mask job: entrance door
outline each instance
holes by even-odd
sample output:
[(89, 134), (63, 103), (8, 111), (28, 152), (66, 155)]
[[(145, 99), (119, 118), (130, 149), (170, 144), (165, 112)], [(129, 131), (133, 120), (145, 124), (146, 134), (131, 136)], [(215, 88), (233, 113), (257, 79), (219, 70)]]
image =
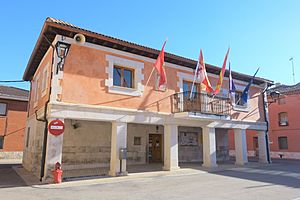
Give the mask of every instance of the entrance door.
[(152, 162), (161, 162), (162, 160), (162, 135), (160, 134), (150, 134), (149, 137), (149, 161)]
[(258, 157), (259, 151), (258, 147), (259, 149), (258, 144), (258, 137), (253, 137), (253, 147), (254, 153), (255, 155), (253, 156)]

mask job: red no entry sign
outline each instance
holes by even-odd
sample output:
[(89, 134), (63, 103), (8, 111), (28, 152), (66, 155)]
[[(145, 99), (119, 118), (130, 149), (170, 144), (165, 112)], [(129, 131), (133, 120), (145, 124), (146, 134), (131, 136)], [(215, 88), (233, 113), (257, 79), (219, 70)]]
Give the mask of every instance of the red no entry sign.
[(48, 126), (48, 129), (51, 134), (57, 136), (63, 133), (65, 128), (64, 123), (60, 120), (54, 120), (50, 122)]

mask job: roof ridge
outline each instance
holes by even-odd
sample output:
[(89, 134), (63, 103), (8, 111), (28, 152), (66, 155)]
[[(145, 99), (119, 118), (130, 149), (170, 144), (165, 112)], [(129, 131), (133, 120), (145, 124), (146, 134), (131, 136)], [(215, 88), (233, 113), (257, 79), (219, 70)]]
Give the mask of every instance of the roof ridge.
[(29, 92), (29, 90), (17, 87), (13, 86), (2, 85), (1, 83), (0, 87), (3, 87), (12, 88), (25, 91)]
[[(158, 55), (161, 49), (156, 49), (136, 43), (128, 41), (111, 36), (100, 33), (76, 26), (68, 22), (51, 17), (47, 16), (45, 24), (47, 22), (49, 26), (62, 26), (57, 28), (64, 30), (63, 26), (65, 26), (68, 31), (75, 33), (81, 30), (85, 32), (84, 34), (91, 34), (90, 37), (99, 37), (103, 40), (106, 40), (112, 43), (115, 43), (121, 46), (123, 45), (136, 50), (145, 52), (149, 54), (150, 58), (154, 58), (156, 54)], [(184, 66), (188, 68), (195, 69), (197, 61), (191, 58), (178, 55), (168, 52), (164, 52), (167, 57), (166, 62), (176, 63)], [(36, 49), (34, 49), (24, 73), (23, 78), (25, 80), (29, 80), (29, 74), (30, 66), (34, 60), (34, 56)], [(253, 77), (247, 74), (239, 72), (233, 71), (233, 75), (237, 76), (241, 76), (241, 80), (249, 81)], [(205, 63), (211, 67), (209, 67), (211, 72), (221, 70), (221, 66)], [(271, 83), (272, 81), (258, 76), (254, 79), (261, 83), (263, 82), (267, 82)], [(42, 39), (39, 38), (38, 42), (42, 44)], [(217, 72), (213, 74), (219, 74)], [(40, 59), (39, 57), (36, 62)], [(74, 30), (71, 29), (78, 29)], [(35, 69), (31, 70), (34, 71)], [(36, 63), (33, 64), (36, 65)], [(46, 27), (48, 26), (43, 26)]]

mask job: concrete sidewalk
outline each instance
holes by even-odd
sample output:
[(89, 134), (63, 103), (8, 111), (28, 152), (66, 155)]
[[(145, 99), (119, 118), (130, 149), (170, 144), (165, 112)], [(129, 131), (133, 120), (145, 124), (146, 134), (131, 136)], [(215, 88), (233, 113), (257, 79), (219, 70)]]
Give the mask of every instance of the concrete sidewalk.
[[(0, 187), (2, 182), (2, 186), (0, 190), (1, 198), (13, 200), (26, 199), (34, 200), (47, 199), (60, 199), (79, 200), (84, 199), (95, 200), (102, 199), (113, 200), (124, 199), (133, 200), (174, 199), (183, 200), (181, 199), (197, 200), (201, 199), (208, 200), (222, 200), (226, 199), (235, 200), (251, 200), (255, 199), (278, 200), (295, 200), (300, 198), (300, 161), (291, 161), (275, 160), (271, 165), (263, 165), (251, 162), (245, 166), (236, 166), (229, 163), (222, 164), (217, 168), (213, 170), (204, 169), (198, 164), (181, 164), (181, 169), (169, 172), (165, 171), (131, 173), (127, 176), (119, 177), (96, 177), (88, 180), (76, 179), (58, 184), (41, 184), (35, 176), (31, 181), (32, 175), (19, 166), (14, 168), (26, 180), (27, 184), (10, 168), (2, 169), (5, 179), (0, 178)], [(11, 173), (5, 174), (6, 170)]]
[(136, 172), (130, 173), (126, 176), (111, 177), (107, 176), (84, 177), (67, 179), (67, 181), (64, 181), (60, 184), (53, 184), (49, 182), (40, 182), (38, 178), (20, 166), (12, 167), (16, 172), (24, 181), (28, 185), (43, 188), (64, 188), (76, 186), (96, 185), (100, 184), (111, 183), (116, 183), (133, 180), (136, 180), (144, 178), (167, 177), (168, 176), (185, 176), (201, 174), (210, 173), (221, 172), (225, 170), (236, 168), (255, 168), (265, 166), (270, 166), (269, 164), (265, 164), (253, 163), (251, 162), (245, 166), (237, 166), (233, 164), (229, 163), (224, 164), (220, 165), (216, 168), (210, 168), (210, 169), (202, 167), (199, 163), (193, 164), (181, 164), (181, 168), (177, 170), (171, 171), (167, 171), (157, 170), (158, 166), (154, 164), (153, 169), (157, 171), (150, 171), (152, 167), (148, 165), (146, 166), (129, 166), (129, 172), (138, 167), (140, 171)]

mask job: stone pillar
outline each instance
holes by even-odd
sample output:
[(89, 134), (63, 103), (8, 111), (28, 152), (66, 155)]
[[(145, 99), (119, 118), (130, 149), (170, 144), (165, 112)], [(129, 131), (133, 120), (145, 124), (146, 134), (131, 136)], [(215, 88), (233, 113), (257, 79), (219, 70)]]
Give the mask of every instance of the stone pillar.
[(246, 134), (246, 130), (244, 129), (234, 129), (234, 138), (235, 144), (236, 162), (234, 162), (238, 165), (243, 165), (247, 163), (248, 163), (247, 146)]
[(203, 141), (203, 167), (209, 167), (207, 168), (217, 167), (216, 156), (216, 141), (215, 132), (215, 128), (204, 127), (203, 129), (202, 127)]
[(267, 154), (267, 148), (266, 139), (265, 135), (266, 135), (265, 131), (258, 131), (258, 138), (259, 154), (259, 162), (262, 163), (268, 163)]
[[(109, 175), (112, 176), (116, 176), (120, 174), (120, 167), (119, 152), (120, 148), (126, 148), (127, 144), (127, 123), (119, 122), (112, 122), (112, 128), (111, 147), (111, 153), (110, 168)], [(125, 175), (126, 173), (127, 175), (126, 166), (126, 159), (123, 159), (122, 162), (122, 168), (121, 173)]]
[(164, 163), (163, 170), (171, 171), (172, 170), (179, 169), (178, 162), (178, 126), (173, 124), (168, 124), (164, 125)]
[[(63, 137), (64, 133), (60, 135), (56, 136), (51, 134), (48, 129), (47, 141), (47, 145), (45, 161), (45, 166), (44, 173), (45, 171), (44, 178), (44, 179), (48, 179), (48, 178), (52, 177), (51, 171), (53, 170), (56, 163), (59, 162), (61, 165), (62, 163), (62, 155), (63, 141)], [(48, 120), (49, 124), (52, 120), (56, 120), (58, 118), (51, 118)], [(58, 119), (60, 120), (64, 123), (64, 119)]]

